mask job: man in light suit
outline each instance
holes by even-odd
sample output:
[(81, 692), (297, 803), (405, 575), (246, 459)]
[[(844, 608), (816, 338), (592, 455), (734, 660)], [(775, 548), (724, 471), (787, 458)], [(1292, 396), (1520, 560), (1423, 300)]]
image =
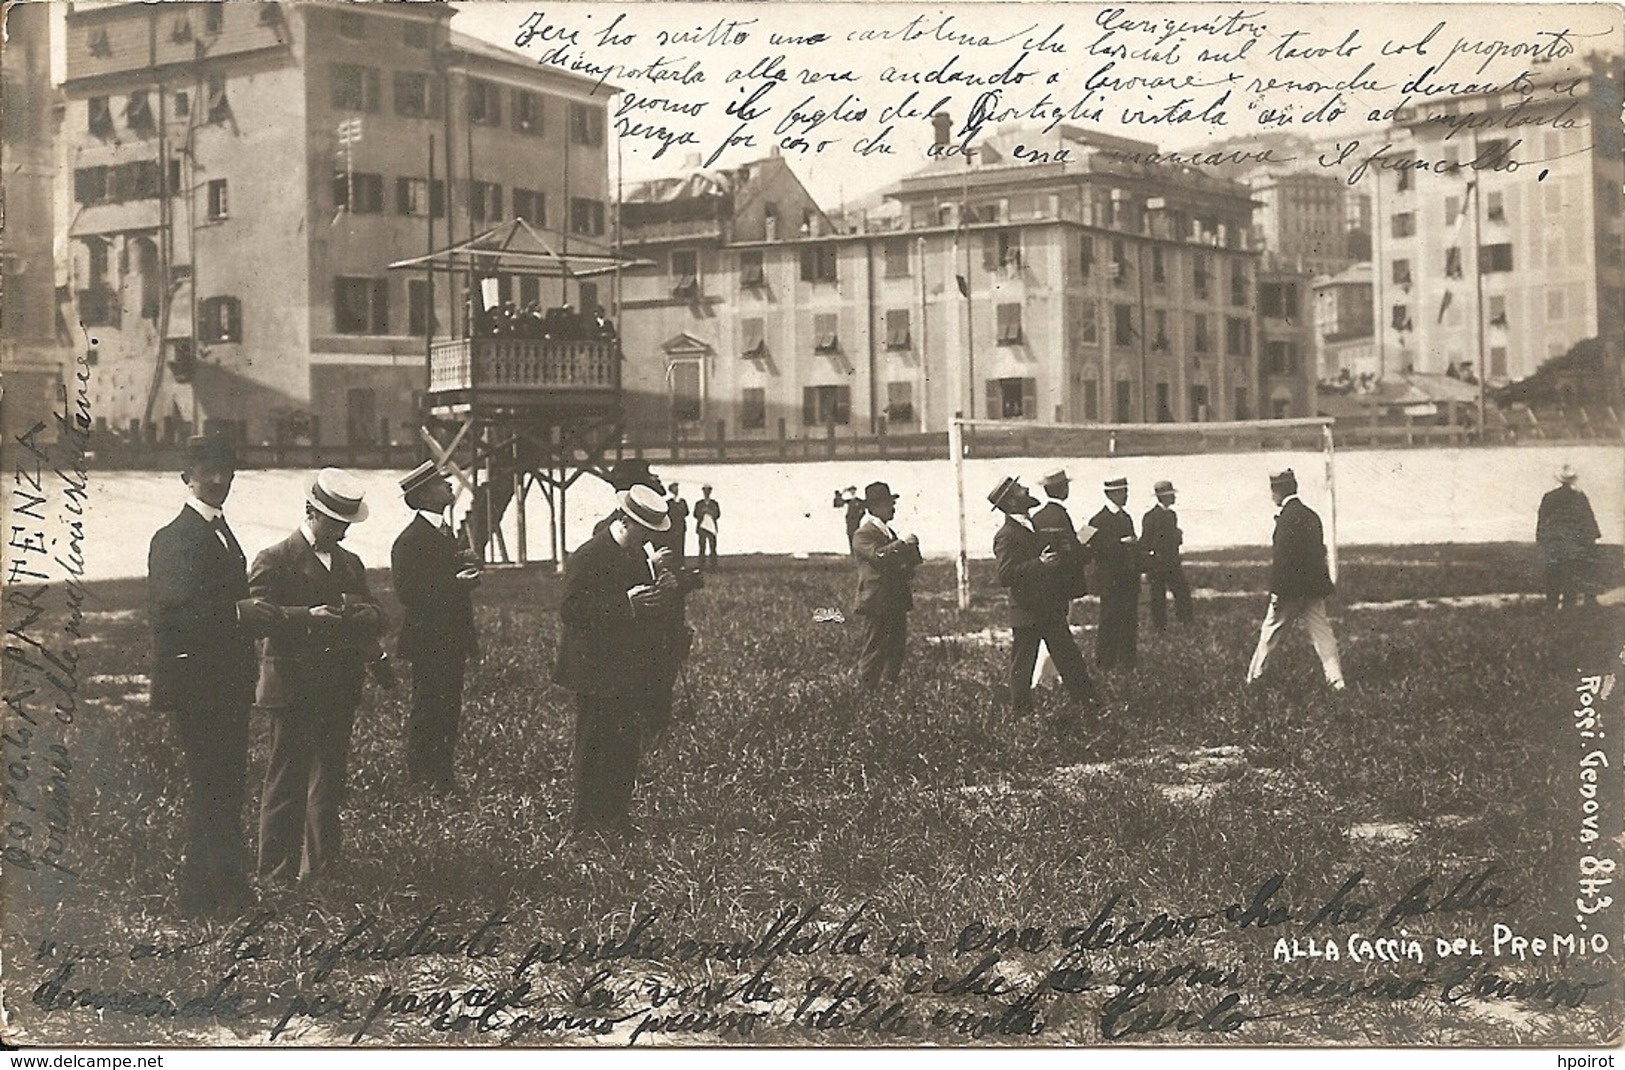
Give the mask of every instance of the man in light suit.
[(253, 698), (255, 667), (253, 640), (278, 615), (272, 606), (250, 600), (244, 552), (222, 513), (237, 469), (235, 449), (225, 438), (196, 436), (188, 440), (183, 479), (191, 494), (175, 519), (154, 534), (149, 547), (148, 583), (153, 649), (150, 677), (152, 709), (167, 713), (176, 743), (184, 755), (189, 794), (185, 858), (177, 880), (180, 908), (188, 914), (213, 914), (241, 908), (254, 901), (245, 873), (242, 813), (246, 790), (249, 709)]
[(1250, 685), (1262, 675), (1268, 658), (1278, 644), (1280, 630), (1295, 621), (1302, 620), (1322, 664), (1326, 681), (1337, 692), (1345, 689), (1336, 639), (1327, 614), (1327, 600), (1335, 591), (1329, 572), (1322, 525), (1318, 515), (1299, 499), (1295, 473), (1289, 468), (1270, 476), (1271, 495), (1278, 507), (1273, 538), (1273, 558), (1270, 577), (1270, 601), (1257, 645), (1247, 671), (1246, 682)]
[(412, 664), (412, 707), (407, 727), (407, 769), (411, 782), (437, 792), (455, 792), (454, 754), (459, 733), (462, 696), (466, 664), (479, 656), (471, 594), (481, 578), (472, 553), (461, 547), (444, 516), (456, 499), (452, 487), (433, 461), (426, 461), (400, 480), (405, 502), (416, 513), (392, 545), (391, 561), (392, 584), (404, 610), (397, 646), (398, 656)]
[(921, 559), (916, 535), (899, 538), (891, 526), (897, 497), (883, 481), (868, 484), (864, 496), (865, 512), (851, 538), (851, 552), (857, 564), (857, 586), (853, 615), (861, 622), (862, 647), (858, 664), (859, 682), (866, 691), (874, 691), (897, 680), (906, 652), (907, 618), (912, 606), (911, 581)]
[(270, 754), (261, 801), (259, 871), (268, 880), (290, 882), (317, 874), (337, 860), (341, 846), (340, 811), (346, 791), (348, 754), (355, 712), (362, 695), (366, 665), (380, 656), (384, 616), (370, 593), (361, 560), (338, 544), (352, 524), (367, 519), (361, 484), (340, 469), (326, 468), (315, 474), (307, 486), (305, 520), (296, 532), (257, 555), (249, 577), (249, 593), (280, 608), (281, 618), (271, 629), (262, 650), (257, 704), (270, 713), (272, 732)]
[(1045, 544), (1045, 538), (1034, 530), (1029, 515), (1036, 501), (1017, 479), (1007, 476), (988, 496), (989, 503), (1006, 517), (994, 540), (998, 582), (1010, 591), (1010, 619), (1014, 636), (1008, 674), (1009, 701), (1017, 713), (1032, 713), (1032, 678), (1040, 643), (1048, 649), (1066, 688), (1075, 701), (1089, 709), (1099, 705), (1082, 656), (1069, 630), (1066, 614), (1069, 600), (1065, 582), (1068, 564), (1065, 551)]

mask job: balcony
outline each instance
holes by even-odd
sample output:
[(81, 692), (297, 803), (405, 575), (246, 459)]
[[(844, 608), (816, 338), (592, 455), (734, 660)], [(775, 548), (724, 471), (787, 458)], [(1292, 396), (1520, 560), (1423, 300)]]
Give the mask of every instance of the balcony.
[(531, 339), (506, 337), (441, 340), (431, 344), (429, 360), (429, 405), (438, 412), (485, 409), (574, 412), (612, 409), (618, 402), (620, 382), (620, 354), (616, 341)]

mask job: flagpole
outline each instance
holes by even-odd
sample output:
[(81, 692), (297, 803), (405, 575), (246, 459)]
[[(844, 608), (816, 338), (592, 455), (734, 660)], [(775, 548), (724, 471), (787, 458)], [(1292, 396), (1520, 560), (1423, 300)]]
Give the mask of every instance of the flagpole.
[[(1478, 388), (1477, 407), (1479, 441), (1483, 441), (1486, 425), (1485, 387), (1488, 371), (1485, 361), (1485, 328), (1481, 231), (1482, 172), (1477, 172), (1471, 186), (1474, 241), (1475, 298), (1477, 357), (1475, 368)], [(1477, 129), (1472, 132), (1473, 159), (1477, 161), (1479, 149)]]

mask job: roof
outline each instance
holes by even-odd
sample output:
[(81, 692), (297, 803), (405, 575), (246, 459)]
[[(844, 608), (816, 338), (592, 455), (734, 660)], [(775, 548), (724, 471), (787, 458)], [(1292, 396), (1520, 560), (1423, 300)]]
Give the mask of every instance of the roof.
[(534, 227), (523, 219), (500, 223), (472, 238), (427, 254), (390, 263), (389, 269), (425, 269), (444, 271), (466, 271), (475, 261), (484, 261), (511, 273), (533, 276), (583, 278), (609, 274), (620, 268), (650, 266), (650, 262), (621, 256), (602, 244), (577, 237), (572, 239), (578, 246), (587, 245), (589, 249), (559, 252), (552, 238), (561, 236), (556, 232)]
[(596, 78), (566, 70), (557, 66), (540, 64), (531, 56), (517, 50), (500, 46), (462, 32), (453, 30), (449, 34), (448, 42), (451, 48), (479, 58), (495, 61), (531, 72), (537, 72), (569, 82), (588, 90), (589, 94), (608, 96), (623, 92), (620, 88)]

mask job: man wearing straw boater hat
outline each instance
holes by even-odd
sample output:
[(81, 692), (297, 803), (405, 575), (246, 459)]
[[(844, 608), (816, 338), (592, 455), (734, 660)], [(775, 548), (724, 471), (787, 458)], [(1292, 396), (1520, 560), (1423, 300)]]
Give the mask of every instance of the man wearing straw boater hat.
[(182, 479), (191, 493), (176, 518), (152, 536), (148, 560), (148, 590), (153, 646), (150, 676), (152, 709), (167, 713), (174, 738), (183, 755), (189, 790), (185, 858), (177, 879), (180, 909), (189, 914), (213, 914), (247, 906), (253, 898), (246, 876), (241, 814), (246, 792), (249, 711), (253, 698), (256, 663), (253, 642), (279, 615), (273, 606), (250, 598), (244, 553), (222, 512), (236, 472), (235, 447), (226, 438), (197, 436), (188, 439)]
[(1067, 690), (1077, 702), (1093, 709), (1098, 702), (1082, 656), (1072, 636), (1067, 621), (1067, 554), (1058, 548), (1045, 545), (1044, 537), (1034, 530), (1029, 514), (1037, 502), (1016, 478), (1006, 476), (987, 497), (991, 505), (1006, 517), (994, 540), (998, 582), (1010, 591), (1010, 619), (1014, 636), (1008, 673), (1009, 698), (1013, 709), (1020, 714), (1033, 711), (1032, 680), (1040, 643), (1047, 648)]
[(1270, 576), (1270, 600), (1260, 636), (1247, 671), (1246, 682), (1251, 685), (1262, 675), (1268, 658), (1278, 644), (1280, 631), (1295, 621), (1302, 620), (1321, 661), (1326, 681), (1335, 690), (1342, 691), (1345, 687), (1336, 639), (1327, 613), (1327, 599), (1335, 592), (1329, 571), (1322, 524), (1317, 514), (1300, 499), (1294, 470), (1287, 468), (1270, 476), (1271, 495), (1278, 507), (1273, 538), (1273, 558)]
[(1602, 535), (1587, 496), (1575, 487), (1579, 474), (1566, 463), (1555, 473), (1559, 485), (1543, 495), (1538, 511), (1536, 538), (1545, 571), (1546, 601), (1550, 609), (1573, 608), (1581, 596), (1594, 598), (1586, 571), (1594, 555), (1594, 545)]
[(1096, 560), (1100, 603), (1097, 630), (1097, 666), (1105, 672), (1121, 666), (1132, 668), (1136, 661), (1138, 605), (1141, 567), (1140, 553), (1132, 518), (1125, 508), (1128, 495), (1128, 479), (1120, 476), (1104, 481), (1105, 506), (1088, 522), (1095, 531), (1088, 544)]
[(382, 611), (370, 593), (361, 559), (339, 545), (351, 525), (366, 520), (368, 513), (359, 481), (341, 469), (323, 468), (307, 484), (304, 521), (292, 535), (258, 554), (249, 576), (250, 594), (280, 607), (282, 619), (270, 630), (262, 651), (257, 703), (270, 714), (272, 737), (261, 804), (259, 872), (270, 881), (289, 882), (318, 874), (340, 858), (340, 810), (345, 798), (350, 737), (368, 663), (381, 656)]
[(906, 652), (908, 614), (913, 607), (911, 581), (921, 559), (917, 536), (899, 537), (891, 526), (898, 498), (884, 482), (872, 482), (864, 489), (865, 513), (850, 541), (852, 554), (857, 564), (857, 587), (853, 612), (859, 623), (863, 641), (857, 666), (861, 688), (871, 692), (898, 679)]
[(1183, 625), (1193, 622), (1192, 604), (1188, 584), (1184, 575), (1181, 554), (1182, 534), (1174, 507), (1177, 492), (1170, 480), (1158, 480), (1153, 487), (1157, 502), (1143, 515), (1141, 531), (1145, 557), (1152, 625), (1160, 631), (1167, 629), (1167, 594), (1172, 593), (1178, 619)]
[(639, 766), (643, 717), (650, 701), (656, 649), (668, 627), (667, 606), (677, 595), (678, 579), (670, 573), (658, 573), (642, 548), (659, 533), (669, 531), (671, 521), (665, 500), (649, 486), (639, 483), (617, 493), (618, 512), (567, 559), (561, 615), (563, 630), (553, 680), (577, 694), (574, 757), (575, 807), (573, 822), (577, 831), (631, 833), (630, 808)]
[(392, 583), (404, 612), (397, 643), (397, 654), (412, 665), (412, 705), (407, 727), (407, 772), (413, 784), (440, 792), (455, 792), (454, 754), (459, 732), (462, 692), (467, 661), (479, 657), (471, 596), (481, 577), (472, 553), (460, 545), (444, 515), (456, 500), (453, 488), (433, 460), (423, 462), (400, 481), (405, 503), (415, 514), (392, 545), (391, 560)]

